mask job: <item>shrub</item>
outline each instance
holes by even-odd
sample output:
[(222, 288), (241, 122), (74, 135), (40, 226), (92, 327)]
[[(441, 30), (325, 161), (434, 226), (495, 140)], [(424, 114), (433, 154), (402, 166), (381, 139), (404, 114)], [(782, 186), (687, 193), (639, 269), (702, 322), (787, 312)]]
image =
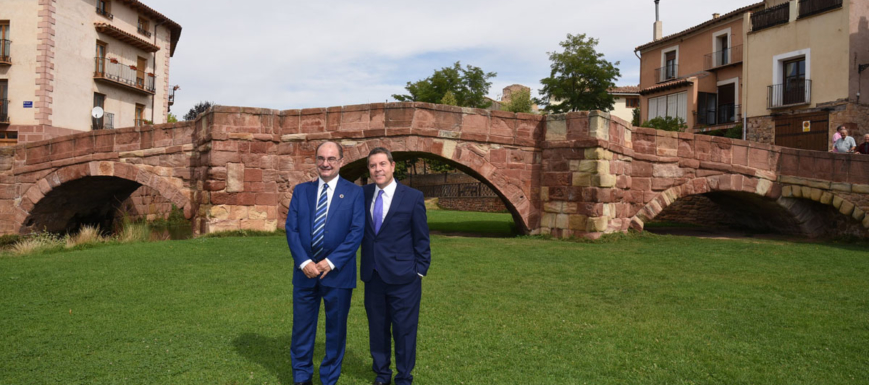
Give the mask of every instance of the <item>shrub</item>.
[(20, 256), (33, 254), (55, 249), (62, 248), (65, 242), (65, 238), (59, 235), (46, 232), (42, 232), (40, 233), (35, 233), (29, 236), (24, 237), (14, 244), (12, 248), (12, 254)]
[(146, 242), (150, 240), (150, 229), (148, 225), (144, 223), (140, 223), (125, 221), (122, 229), (117, 238), (119, 242), (124, 243)]
[(685, 120), (681, 118), (675, 117), (656, 117), (656, 118), (649, 120), (642, 124), (642, 128), (643, 127), (653, 128), (666, 131), (681, 131), (687, 127)]
[(83, 226), (76, 235), (67, 238), (65, 248), (72, 248), (78, 246), (87, 245), (105, 242), (106, 239), (101, 235), (100, 230), (98, 226)]

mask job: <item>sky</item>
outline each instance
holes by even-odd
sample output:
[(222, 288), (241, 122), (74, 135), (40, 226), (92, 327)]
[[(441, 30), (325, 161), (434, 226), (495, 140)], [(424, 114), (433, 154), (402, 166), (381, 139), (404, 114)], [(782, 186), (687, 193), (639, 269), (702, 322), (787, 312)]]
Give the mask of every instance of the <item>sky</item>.
[[(541, 87), (540, 80), (550, 75), (549, 52), (556, 51), (568, 34), (584, 34), (599, 40), (598, 50), (607, 60), (618, 64), (622, 77), (616, 80), (617, 85), (637, 85), (639, 81), (639, 61), (633, 49), (651, 41), (655, 12), (654, 0), (579, 0), (499, 1), (455, 0), (423, 1), (337, 0), (304, 1), (288, 0), (142, 0), (149, 6), (181, 25), (183, 30), (170, 66), (170, 84), (180, 86), (172, 112), (180, 117), (201, 100), (223, 105), (289, 109), (336, 106), (393, 101), (392, 94), (404, 94), (406, 83), (426, 78), (436, 70), (460, 61), (498, 74), (492, 81), (488, 96), (498, 100), (504, 87), (516, 83), (531, 87), (533, 97)], [(673, 34), (711, 19), (713, 12), (722, 14), (759, 1), (749, 0), (662, 0), (660, 13), (665, 35)]]

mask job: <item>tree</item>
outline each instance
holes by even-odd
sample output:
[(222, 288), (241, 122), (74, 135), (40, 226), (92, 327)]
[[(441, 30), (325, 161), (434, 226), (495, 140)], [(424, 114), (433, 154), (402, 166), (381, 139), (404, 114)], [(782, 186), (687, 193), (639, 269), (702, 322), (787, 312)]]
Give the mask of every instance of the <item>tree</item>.
[(178, 122), (178, 120), (176, 116), (174, 114), (170, 113), (169, 112), (167, 119), (167, 123), (174, 123)]
[(442, 99), (441, 98), (440, 104), (454, 106), (456, 106), (458, 102), (457, 101), (454, 94), (453, 95), (452, 91), (447, 91)]
[(540, 105), (544, 105), (546, 111), (558, 113), (583, 110), (599, 110), (608, 111), (613, 108), (614, 100), (613, 96), (608, 93), (609, 89), (615, 87), (615, 80), (621, 76), (618, 68), (619, 62), (611, 63), (603, 58), (603, 54), (597, 52), (595, 48), (599, 40), (588, 37), (584, 34), (575, 35), (567, 34), (567, 40), (560, 42), (563, 52), (549, 52), (549, 58), (552, 63), (550, 76), (541, 80), (543, 87), (538, 93), (543, 97), (535, 101)]
[(523, 89), (511, 94), (509, 101), (501, 104), (501, 110), (517, 113), (532, 113), (532, 102), (530, 94), (530, 89)]
[(639, 108), (635, 108), (632, 112), (632, 120), (631, 124), (636, 127), (636, 126), (640, 126), (640, 120), (641, 122), (640, 114), (640, 110)]
[(189, 110), (187, 114), (183, 117), (185, 121), (195, 120), (198, 115), (206, 111), (215, 104), (211, 102), (205, 101), (197, 104)]
[(410, 95), (393, 94), (393, 98), (399, 101), (412, 101), (434, 103), (441, 103), (449, 91), (453, 94), (458, 106), (480, 108), (487, 108), (492, 103), (485, 99), (491, 85), (490, 79), (496, 76), (495, 72), (484, 72), (481, 68), (469, 65), (462, 69), (460, 62), (456, 62), (450, 67), (445, 67), (439, 70), (435, 70), (432, 76), (413, 83), (407, 82), (406, 89)]

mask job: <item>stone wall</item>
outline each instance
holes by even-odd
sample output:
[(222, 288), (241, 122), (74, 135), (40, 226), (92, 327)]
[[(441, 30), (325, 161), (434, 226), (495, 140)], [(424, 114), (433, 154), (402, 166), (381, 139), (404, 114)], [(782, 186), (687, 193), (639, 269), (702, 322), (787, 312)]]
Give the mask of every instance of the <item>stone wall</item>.
[(158, 192), (149, 187), (143, 186), (132, 193), (120, 206), (120, 212), (119, 216), (126, 215), (130, 220), (137, 221), (143, 220), (146, 221), (152, 221), (158, 219), (167, 219), (172, 209), (173, 204)]
[(487, 212), (506, 212), (507, 209), (502, 200), (497, 197), (466, 197), (460, 198), (442, 197), (438, 199), (438, 206), (444, 209), (462, 211)]
[(691, 224), (702, 226), (719, 225), (728, 225), (735, 222), (730, 218), (730, 213), (706, 196), (702, 195), (692, 195), (678, 200), (666, 208), (652, 220), (655, 222), (671, 222)]
[(775, 128), (773, 118), (770, 116), (763, 116), (759, 117), (755, 117), (747, 118), (746, 139), (749, 141), (757, 142), (767, 144), (774, 144), (775, 140)]
[(849, 136), (854, 137), (856, 143), (859, 144), (863, 142), (862, 136), (869, 133), (869, 106), (853, 103), (846, 103), (830, 112), (830, 137), (831, 139), (837, 127), (843, 124), (849, 129)]

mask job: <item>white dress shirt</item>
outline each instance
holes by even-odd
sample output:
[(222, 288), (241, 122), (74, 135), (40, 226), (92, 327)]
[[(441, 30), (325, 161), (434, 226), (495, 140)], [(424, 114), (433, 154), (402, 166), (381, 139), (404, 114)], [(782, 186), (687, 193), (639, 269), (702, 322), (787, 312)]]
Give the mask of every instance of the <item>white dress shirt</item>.
[[(322, 192), (324, 183), (329, 185), (327, 192), (327, 200), (326, 204), (327, 206), (326, 210), (327, 214), (326, 220), (328, 220), (328, 214), (331, 203), (334, 193), (335, 189), (337, 186), (339, 177), (334, 177), (330, 182), (325, 182), (320, 178), (318, 176), (318, 181), (315, 202), (319, 202), (319, 197)], [(304, 269), (305, 266), (313, 261), (310, 258), (299, 266), (300, 269)], [(331, 269), (336, 269), (332, 262), (325, 258)]]

